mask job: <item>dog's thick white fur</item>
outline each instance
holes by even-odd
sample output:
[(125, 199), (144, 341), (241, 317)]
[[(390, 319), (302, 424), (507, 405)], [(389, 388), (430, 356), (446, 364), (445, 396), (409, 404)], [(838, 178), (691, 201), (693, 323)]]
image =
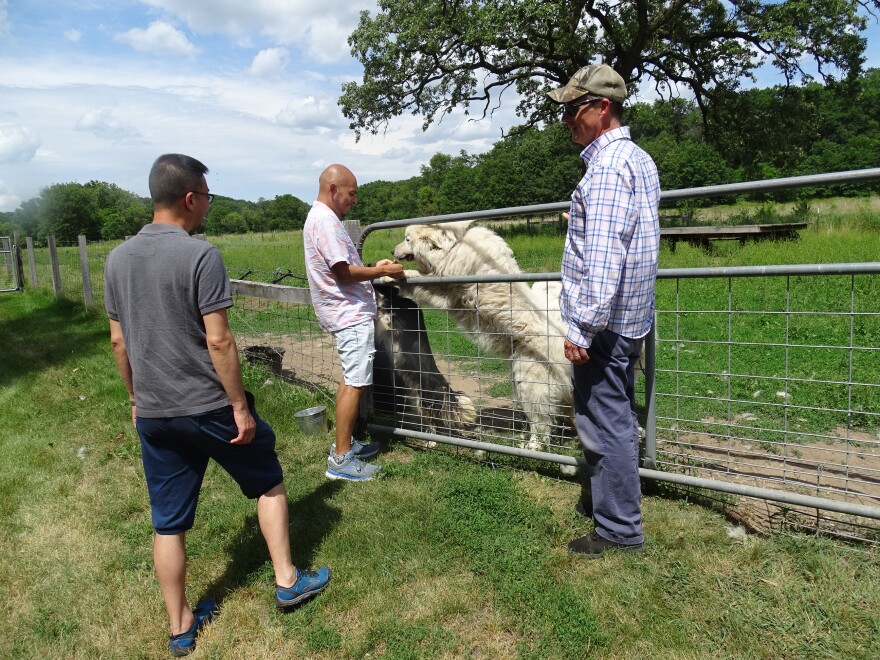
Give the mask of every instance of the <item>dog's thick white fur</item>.
[[(421, 286), (385, 280), (398, 286), (421, 306), (447, 311), (478, 346), (511, 360), (514, 397), (528, 417), (530, 428), (529, 448), (537, 449), (549, 441), (551, 425), (555, 418), (570, 419), (572, 402), (569, 363), (564, 359), (563, 341), (565, 330), (557, 314), (547, 314), (547, 294), (540, 296), (522, 282), (425, 285)], [(512, 274), (521, 272), (508, 244), (491, 230), (463, 222), (435, 225), (412, 225), (407, 228), (404, 241), (393, 249), (394, 259), (414, 262), (418, 270), (405, 270), (406, 277), (433, 276)]]

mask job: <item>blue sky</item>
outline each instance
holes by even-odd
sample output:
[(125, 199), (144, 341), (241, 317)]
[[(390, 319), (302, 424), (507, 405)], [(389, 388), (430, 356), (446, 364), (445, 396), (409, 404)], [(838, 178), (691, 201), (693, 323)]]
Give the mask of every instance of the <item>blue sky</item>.
[[(102, 179), (146, 197), (148, 168), (158, 154), (174, 151), (196, 156), (212, 169), (208, 178), (211, 191), (237, 198), (254, 200), (290, 193), (310, 203), (315, 196), (317, 176), (326, 165), (341, 161), (353, 170), (361, 182), (410, 178), (436, 153), (485, 152), (515, 122), (513, 95), (493, 118), (472, 123), (455, 113), (422, 134), (421, 119), (408, 116), (395, 120), (383, 136), (366, 136), (357, 144), (336, 103), (343, 82), (361, 79), (362, 68), (350, 55), (346, 40), (363, 9), (374, 10), (377, 3), (363, 0), (17, 0), (0, 0), (0, 211), (10, 211), (52, 183)], [(868, 53), (872, 66), (880, 66), (875, 52), (880, 32), (872, 18)], [(761, 86), (779, 82), (768, 75)]]

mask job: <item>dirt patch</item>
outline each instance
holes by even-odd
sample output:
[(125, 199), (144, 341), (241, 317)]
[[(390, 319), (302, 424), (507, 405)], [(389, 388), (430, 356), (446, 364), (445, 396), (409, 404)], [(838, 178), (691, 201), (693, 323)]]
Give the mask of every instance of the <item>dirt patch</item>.
[[(880, 455), (877, 438), (873, 434), (837, 428), (809, 442), (810, 436), (798, 436), (798, 442), (768, 443), (689, 432), (671, 436), (675, 431), (658, 431), (658, 449), (665, 457), (660, 464), (668, 469), (700, 477), (751, 486), (774, 489), (871, 507), (880, 507)], [(835, 532), (853, 524), (860, 527), (869, 521), (833, 512), (818, 512), (814, 509), (770, 502), (743, 496), (731, 508), (731, 515), (753, 530), (765, 532), (778, 527), (782, 522), (793, 517), (799, 521), (798, 525), (816, 529), (821, 520), (823, 530)], [(736, 422), (741, 420), (734, 418), (731, 424), (731, 433), (736, 434)], [(712, 424), (722, 423), (713, 419), (700, 420)]]

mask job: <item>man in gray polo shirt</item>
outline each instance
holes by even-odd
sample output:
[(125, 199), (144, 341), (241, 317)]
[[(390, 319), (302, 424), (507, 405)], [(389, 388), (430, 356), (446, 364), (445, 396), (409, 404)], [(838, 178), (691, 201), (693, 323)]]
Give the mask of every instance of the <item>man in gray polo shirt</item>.
[(200, 487), (210, 458), (215, 460), (235, 479), (245, 496), (257, 500), (258, 520), (272, 560), (276, 580), (275, 599), (279, 609), (294, 606), (327, 588), (331, 573), (325, 566), (317, 571), (297, 570), (291, 559), (286, 492), (272, 428), (257, 415), (251, 396), (244, 390), (236, 345), (227, 321), (227, 309), (232, 306), (231, 289), (219, 251), (210, 243), (192, 238), (188, 234), (202, 226), (212, 200), (205, 177), (208, 169), (196, 159), (178, 154), (166, 154), (155, 160), (148, 181), (154, 210), (153, 222), (108, 254), (105, 270), (105, 305), (110, 321), (111, 342), (117, 366), (128, 391), (134, 424), (140, 439), (154, 529), (154, 565), (170, 621), (169, 651), (177, 657), (193, 652), (199, 631), (216, 613), (216, 602), (208, 600), (191, 609), (185, 595), (186, 556), (185, 534), (193, 525)]

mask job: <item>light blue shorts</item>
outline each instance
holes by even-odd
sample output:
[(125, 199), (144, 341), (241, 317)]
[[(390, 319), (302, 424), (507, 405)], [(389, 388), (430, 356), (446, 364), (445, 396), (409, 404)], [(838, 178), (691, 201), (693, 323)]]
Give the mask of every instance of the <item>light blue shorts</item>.
[(372, 320), (345, 328), (334, 333), (338, 352), (342, 366), (344, 382), (351, 387), (365, 387), (371, 385), (373, 381), (373, 365), (375, 352), (374, 329), (374, 324)]

